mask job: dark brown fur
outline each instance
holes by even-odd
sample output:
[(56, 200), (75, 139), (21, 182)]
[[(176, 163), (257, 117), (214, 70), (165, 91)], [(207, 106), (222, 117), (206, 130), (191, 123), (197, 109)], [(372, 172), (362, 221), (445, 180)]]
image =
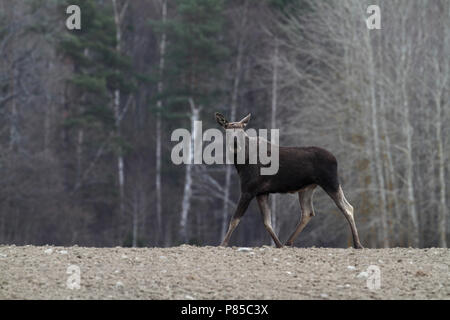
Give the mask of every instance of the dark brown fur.
[[(227, 245), (233, 231), (236, 227), (252, 199), (256, 196), (263, 218), (265, 227), (278, 247), (283, 247), (272, 229), (268, 201), (269, 193), (299, 193), (299, 198), (302, 211), (302, 217), (296, 229), (286, 244), (292, 245), (294, 240), (305, 226), (314, 214), (312, 203), (312, 197), (314, 190), (317, 185), (323, 188), (327, 193), (333, 199), (348, 221), (352, 231), (355, 248), (362, 248), (353, 218), (353, 208), (344, 197), (338, 178), (337, 167), (337, 161), (334, 155), (324, 149), (317, 147), (279, 147), (279, 171), (273, 175), (262, 175), (260, 171), (262, 164), (248, 164), (248, 145), (250, 137), (245, 136), (246, 164), (236, 164), (236, 157), (234, 163), (240, 179), (241, 193), (239, 202), (222, 245)], [(250, 119), (250, 115), (238, 122), (228, 122), (223, 115), (216, 113), (216, 119), (219, 124), (226, 129), (243, 130)], [(270, 143), (266, 142), (270, 151)]]
[(235, 164), (238, 173), (240, 178), (242, 192), (249, 193), (254, 196), (267, 193), (290, 193), (297, 192), (307, 186), (314, 184), (321, 186), (325, 191), (334, 192), (338, 191), (339, 183), (337, 173), (337, 160), (331, 153), (321, 148), (315, 147), (279, 147), (279, 171), (274, 175), (261, 175), (260, 170), (261, 164)]

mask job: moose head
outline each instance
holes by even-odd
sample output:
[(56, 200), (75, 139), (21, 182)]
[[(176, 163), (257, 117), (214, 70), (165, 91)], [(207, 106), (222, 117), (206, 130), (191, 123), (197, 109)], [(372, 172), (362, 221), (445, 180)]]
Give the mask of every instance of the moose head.
[(240, 129), (244, 129), (250, 120), (251, 114), (249, 114), (241, 120), (237, 122), (230, 122), (221, 114), (217, 112), (215, 114), (216, 120), (220, 126), (221, 125), (224, 129), (235, 129), (233, 130)]

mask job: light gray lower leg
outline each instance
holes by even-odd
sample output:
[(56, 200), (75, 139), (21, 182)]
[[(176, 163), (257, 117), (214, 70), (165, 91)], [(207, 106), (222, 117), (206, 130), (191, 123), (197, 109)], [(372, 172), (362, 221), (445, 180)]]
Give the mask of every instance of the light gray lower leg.
[(261, 195), (257, 196), (258, 203), (263, 219), (264, 225), (266, 229), (269, 233), (278, 248), (280, 248), (283, 246), (274, 232), (272, 228), (271, 221), (271, 214), (270, 209), (268, 203), (268, 194), (263, 194), (265, 195)]
[(333, 199), (338, 207), (344, 215), (347, 220), (349, 223), (352, 232), (354, 247), (357, 248), (363, 248), (363, 247), (360, 242), (358, 233), (354, 219), (354, 209), (346, 199), (342, 189), (340, 185), (338, 191), (334, 194), (330, 194), (330, 195)]
[(301, 219), (296, 228), (292, 234), (287, 241), (285, 245), (292, 246), (294, 241), (305, 227), (313, 216), (315, 215), (312, 201), (314, 192), (317, 185), (312, 185), (303, 189), (298, 193), (301, 210)]
[(234, 230), (237, 226), (239, 223), (241, 218), (244, 214), (249, 205), (251, 200), (252, 200), (252, 196), (247, 194), (241, 194), (241, 196), (238, 205), (234, 214), (230, 222), (228, 230), (221, 244), (221, 246), (227, 246), (231, 236)]
[(239, 223), (240, 222), (240, 218), (233, 217), (230, 222), (228, 230), (225, 236), (223, 242), (222, 240), (221, 246), (227, 246), (231, 236), (233, 232)]

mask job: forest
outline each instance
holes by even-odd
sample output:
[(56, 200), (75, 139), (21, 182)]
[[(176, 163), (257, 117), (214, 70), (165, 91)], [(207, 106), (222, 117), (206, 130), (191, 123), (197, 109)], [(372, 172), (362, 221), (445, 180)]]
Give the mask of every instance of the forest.
[[(318, 146), (331, 151), (338, 160), (339, 177), (347, 198), (355, 209), (355, 218), (361, 240), (365, 247), (447, 247), (449, 241), (450, 153), (450, 0), (111, 0), (0, 0), (0, 244), (69, 245), (105, 247), (166, 247), (184, 244), (216, 246), (221, 242), (239, 198), (239, 178), (232, 164), (173, 164), (171, 133), (179, 127), (192, 131), (194, 121), (202, 121), (204, 129), (219, 128), (213, 113), (220, 112), (234, 122), (251, 113), (250, 129), (278, 128), (281, 146)], [(314, 200), (316, 214), (294, 244), (301, 247), (350, 247), (353, 241), (346, 219), (323, 190), (317, 190)], [(270, 197), (274, 231), (284, 242), (300, 220), (301, 213), (297, 195), (277, 194)], [(249, 246), (271, 245), (271, 240), (263, 225), (257, 202), (253, 201), (231, 240), (230, 245)], [(70, 4), (80, 7), (80, 29), (69, 29), (66, 24)], [(368, 28), (371, 4), (380, 8), (380, 28)]]

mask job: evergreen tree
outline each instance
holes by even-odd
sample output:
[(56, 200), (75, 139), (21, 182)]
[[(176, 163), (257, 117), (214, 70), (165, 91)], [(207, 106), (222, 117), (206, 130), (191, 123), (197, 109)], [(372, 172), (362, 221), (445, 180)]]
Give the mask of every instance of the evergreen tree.
[(80, 0), (69, 2), (80, 6), (82, 14), (82, 29), (68, 31), (63, 36), (60, 42), (60, 47), (64, 55), (70, 58), (74, 69), (73, 75), (69, 80), (74, 93), (71, 99), (71, 104), (76, 107), (71, 109), (67, 124), (73, 125), (102, 127), (106, 131), (111, 130), (114, 120), (111, 108), (111, 93), (118, 87), (122, 92), (129, 93), (134, 87), (132, 78), (130, 82), (131, 66), (130, 61), (126, 56), (118, 54), (115, 49), (116, 45), (114, 20), (110, 6), (104, 5), (94, 0)]
[(192, 98), (197, 105), (210, 105), (217, 97), (216, 93), (219, 89), (220, 82), (222, 63), (227, 54), (227, 50), (222, 41), (223, 15), (224, 0), (176, 0), (176, 16), (167, 22), (169, 42), (167, 53), (167, 61), (166, 76), (171, 85), (166, 94), (171, 105), (181, 103), (184, 107), (188, 106), (188, 98)]
[[(81, 190), (81, 195), (87, 203), (91, 197), (97, 197), (100, 201), (94, 204), (94, 208), (104, 208), (99, 211), (115, 212), (116, 207), (110, 205), (117, 203), (118, 191), (111, 186), (116, 185), (116, 173), (114, 157), (126, 150), (126, 144), (121, 135), (117, 134), (117, 122), (120, 115), (114, 112), (114, 94), (118, 89), (122, 95), (130, 94), (135, 87), (135, 75), (131, 69), (130, 59), (117, 50), (116, 28), (113, 11), (110, 2), (101, 2), (93, 0), (69, 1), (79, 6), (82, 14), (81, 30), (69, 30), (60, 38), (59, 45), (62, 54), (68, 58), (73, 69), (72, 76), (67, 80), (68, 91), (65, 121), (65, 143), (68, 167), (72, 168), (68, 183), (70, 189), (77, 191)], [(104, 161), (107, 169), (95, 174), (93, 178), (93, 168), (99, 161)], [(117, 227), (121, 224), (115, 219)], [(121, 238), (120, 231), (116, 231), (120, 234), (115, 236)], [(92, 180), (86, 184), (88, 177)]]
[[(223, 61), (227, 54), (227, 50), (223, 43), (223, 0), (176, 0), (176, 15), (167, 21), (162, 27), (168, 38), (166, 65), (164, 72), (164, 81), (169, 84), (164, 92), (166, 110), (163, 114), (173, 116), (180, 113), (182, 116), (189, 115), (192, 132), (194, 121), (200, 120), (201, 106), (205, 107), (217, 105), (220, 98), (221, 80)], [(182, 241), (189, 241), (188, 232), (188, 216), (191, 203), (193, 175), (191, 165), (186, 165), (184, 187), (180, 218), (180, 235)]]

